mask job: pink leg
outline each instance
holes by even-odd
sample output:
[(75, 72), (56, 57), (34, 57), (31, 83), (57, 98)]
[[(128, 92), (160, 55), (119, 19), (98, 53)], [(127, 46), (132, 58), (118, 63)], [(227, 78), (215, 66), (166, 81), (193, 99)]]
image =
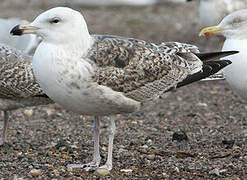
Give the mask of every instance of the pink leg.
[(68, 167), (75, 168), (82, 168), (86, 170), (87, 171), (91, 170), (89, 169), (94, 169), (98, 168), (100, 163), (101, 159), (99, 151), (99, 141), (100, 125), (100, 120), (98, 116), (95, 116), (94, 123), (94, 138), (93, 136), (94, 146), (93, 161), (89, 163), (85, 164), (72, 164), (68, 165)]
[(112, 168), (112, 159), (113, 147), (113, 143), (115, 132), (116, 127), (115, 126), (115, 122), (113, 118), (111, 116), (110, 119), (110, 125), (108, 130), (109, 132), (108, 150), (108, 155), (107, 160), (105, 164), (106, 165), (104, 165), (98, 168), (102, 168), (106, 169), (110, 171)]

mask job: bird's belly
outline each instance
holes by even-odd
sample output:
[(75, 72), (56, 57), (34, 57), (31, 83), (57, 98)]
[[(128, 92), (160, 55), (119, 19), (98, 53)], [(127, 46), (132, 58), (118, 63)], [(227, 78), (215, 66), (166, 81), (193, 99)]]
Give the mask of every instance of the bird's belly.
[(65, 108), (72, 111), (80, 114), (89, 115), (108, 115), (115, 114), (130, 113), (135, 111), (139, 109), (140, 103), (124, 96), (122, 93), (116, 92), (104, 86), (100, 86), (96, 83), (90, 83), (78, 84), (78, 86), (74, 85), (74, 87), (68, 86), (64, 86), (54, 87), (50, 89), (45, 90), (50, 98)]
[(246, 41), (238, 40), (226, 40), (225, 42), (222, 50), (236, 50), (240, 52), (238, 53), (225, 58), (223, 59), (228, 59), (232, 61), (232, 64), (225, 68), (223, 70), (226, 80), (234, 91), (243, 98), (247, 100), (247, 74), (246, 76), (247, 70), (247, 54), (246, 56), (247, 48), (245, 42)]
[(233, 63), (228, 67), (227, 67), (223, 70), (227, 81), (232, 89), (239, 95), (243, 98), (247, 100), (247, 74), (246, 76), (247, 68), (247, 64), (243, 63), (242, 62), (241, 66), (238, 65)]

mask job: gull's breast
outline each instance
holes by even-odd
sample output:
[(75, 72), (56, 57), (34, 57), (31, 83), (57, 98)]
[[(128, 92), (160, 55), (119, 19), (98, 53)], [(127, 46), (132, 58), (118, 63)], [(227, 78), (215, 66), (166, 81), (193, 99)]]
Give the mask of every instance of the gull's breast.
[[(88, 61), (81, 59), (73, 59), (72, 57), (64, 56), (55, 56), (47, 51), (45, 54), (42, 50), (35, 53), (33, 61), (34, 72), (37, 79), (41, 87), (44, 91), (52, 100), (61, 105), (65, 108), (81, 114), (92, 115), (103, 115), (123, 113), (129, 113), (135, 111), (140, 107), (140, 103), (124, 96), (121, 92), (117, 92), (108, 87), (99, 85), (97, 82), (94, 82), (92, 77), (94, 74), (95, 68)], [(43, 54), (42, 59), (40, 55), (40, 54)]]
[(233, 90), (235, 90), (242, 98), (247, 99), (247, 78), (246, 74), (247, 70), (247, 51), (246, 40), (241, 40), (227, 39), (225, 42), (222, 50), (236, 50), (240, 53), (229, 56), (224, 59), (228, 59), (232, 61), (232, 64), (224, 69), (223, 71), (225, 75), (225, 77), (227, 81)]

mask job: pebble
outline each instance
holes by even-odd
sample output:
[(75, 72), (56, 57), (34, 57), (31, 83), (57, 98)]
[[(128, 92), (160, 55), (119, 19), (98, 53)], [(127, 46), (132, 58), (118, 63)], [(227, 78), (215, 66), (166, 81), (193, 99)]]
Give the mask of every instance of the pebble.
[(33, 177), (37, 177), (41, 174), (41, 170), (37, 169), (32, 169), (30, 172), (30, 173)]
[(33, 110), (31, 109), (27, 109), (23, 111), (24, 114), (29, 117), (33, 115)]
[(175, 140), (179, 142), (184, 141), (182, 140), (188, 141), (188, 137), (184, 131), (177, 131), (173, 133), (172, 138), (173, 142)]
[(218, 168), (216, 168), (212, 170), (208, 173), (211, 174), (215, 175), (220, 176), (220, 173)]
[(128, 150), (121, 148), (118, 150), (118, 153), (126, 152)]
[(74, 145), (70, 145), (71, 148), (74, 149), (78, 149), (78, 146), (77, 146), (73, 144)]
[(130, 173), (134, 170), (130, 169), (121, 169), (120, 172), (129, 173)]
[(178, 174), (180, 171), (178, 167), (175, 167), (175, 170)]
[(97, 174), (101, 176), (105, 176), (111, 173), (110, 172), (110, 171), (104, 168), (98, 168), (96, 171)]
[(147, 159), (152, 160), (156, 159), (155, 158), (155, 154), (149, 154), (148, 156), (147, 154)]
[(204, 108), (207, 108), (209, 106), (205, 103), (197, 103), (196, 106)]
[(51, 116), (52, 115), (56, 113), (54, 112), (56, 112), (54, 108), (48, 108), (46, 109), (45, 109), (47, 116)]
[(143, 145), (142, 147), (141, 145), (141, 148), (146, 149), (149, 147), (147, 145)]

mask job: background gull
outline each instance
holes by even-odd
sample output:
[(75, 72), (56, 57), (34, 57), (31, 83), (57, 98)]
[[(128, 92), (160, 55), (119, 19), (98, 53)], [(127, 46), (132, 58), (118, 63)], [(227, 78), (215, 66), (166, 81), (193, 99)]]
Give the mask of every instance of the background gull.
[[(222, 68), (230, 64), (229, 60), (221, 61), (210, 61), (210, 59), (217, 57), (231, 54), (236, 52), (198, 54), (198, 48), (192, 45), (173, 42), (163, 43), (157, 45), (140, 40), (128, 38), (106, 35), (97, 35), (91, 36), (88, 31), (86, 23), (82, 15), (78, 12), (69, 8), (59, 7), (47, 11), (38, 16), (30, 25), (19, 25), (13, 28), (11, 32), (14, 36), (29, 33), (39, 34), (43, 39), (35, 52), (33, 59), (33, 66), (35, 75), (40, 85), (47, 95), (56, 102), (60, 104), (65, 108), (81, 114), (96, 116), (94, 124), (94, 147), (93, 162), (83, 165), (71, 165), (71, 167), (79, 167), (87, 170), (99, 167), (101, 157), (99, 153), (99, 125), (100, 121), (99, 116), (106, 115), (110, 115), (133, 112), (141, 108), (142, 103), (153, 100), (163, 93), (178, 86), (179, 87), (203, 78), (215, 73)], [(111, 118), (109, 130), (109, 136), (108, 155), (106, 164), (100, 168), (112, 169), (112, 155), (113, 141), (115, 130), (115, 121)]]
[(247, 8), (247, 0), (201, 0), (200, 3), (200, 7), (199, 9), (200, 13), (200, 17), (201, 25), (205, 27), (206, 26), (211, 26), (217, 24), (227, 15), (237, 10)]
[(40, 88), (33, 74), (31, 62), (32, 57), (24, 54), (17, 50), (6, 45), (0, 44), (0, 108), (4, 113), (4, 120), (2, 136), (0, 140), (0, 145), (3, 145), (6, 141), (6, 136), (8, 125), (9, 118), (8, 115), (8, 111), (29, 106), (34, 106), (48, 104), (52, 102), (44, 93)]
[(204, 35), (208, 36), (212, 34), (218, 34), (223, 35), (226, 39), (223, 46), (222, 50), (230, 50), (228, 49), (240, 51), (240, 53), (238, 54), (227, 57), (234, 63), (232, 65), (223, 70), (225, 77), (227, 81), (234, 91), (242, 97), (242, 98), (247, 99), (247, 76), (246, 78), (247, 63), (246, 58), (247, 60), (247, 9), (243, 9), (245, 10), (240, 10), (232, 13), (224, 18), (218, 25), (202, 29), (199, 35)]
[(106, 6), (144, 6), (153, 5), (157, 3), (157, 1), (155, 0), (122, 0), (100, 0), (102, 1), (94, 0), (69, 0), (68, 3), (72, 5), (87, 6), (93, 7)]
[(19, 38), (11, 36), (9, 33), (13, 26), (14, 26), (21, 23), (22, 24), (27, 24), (28, 22), (28, 21), (16, 18), (0, 18), (0, 43), (8, 45), (24, 52), (28, 54), (32, 53), (37, 46), (39, 42), (39, 38), (35, 35), (30, 35), (24, 36)]

